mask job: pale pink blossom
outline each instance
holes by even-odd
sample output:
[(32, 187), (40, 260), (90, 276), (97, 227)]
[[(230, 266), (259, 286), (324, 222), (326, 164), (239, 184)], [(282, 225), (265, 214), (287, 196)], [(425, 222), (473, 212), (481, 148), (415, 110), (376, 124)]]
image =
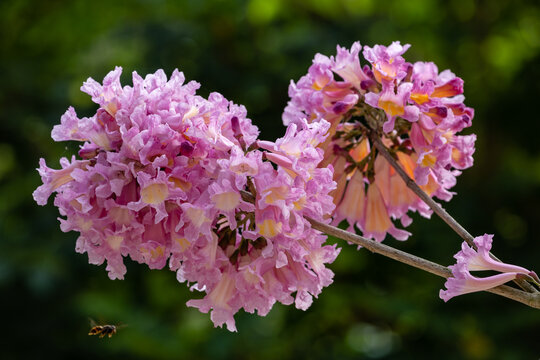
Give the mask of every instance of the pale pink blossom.
[[(330, 124), (325, 121), (308, 124), (305, 120), (292, 123), (283, 138), (270, 142), (257, 141), (258, 131), (246, 117), (246, 108), (231, 103), (218, 93), (213, 93), (206, 99), (196, 95), (198, 83), (185, 81), (182, 73), (174, 71), (170, 79), (160, 70), (143, 78), (133, 73), (133, 86), (121, 86), (120, 81), (121, 68), (117, 68), (100, 84), (90, 78), (82, 87), (100, 107), (94, 116), (80, 119), (71, 107), (53, 129), (53, 138), (59, 141), (72, 140), (82, 142), (79, 155), (83, 160), (61, 158), (61, 170), (49, 169), (42, 158), (39, 170), (43, 183), (34, 193), (35, 200), (43, 206), (52, 193), (56, 193), (54, 203), (59, 208), (61, 230), (80, 232), (75, 251), (87, 254), (90, 263), (98, 265), (105, 263), (110, 279), (123, 279), (127, 271), (123, 258), (128, 256), (154, 270), (168, 267), (177, 274), (177, 279), (204, 293), (202, 299), (190, 300), (188, 304), (210, 314), (215, 326), (225, 326), (235, 332), (234, 314), (241, 309), (266, 316), (276, 301), (306, 309), (320, 292), (332, 282), (333, 273), (326, 266), (338, 256), (339, 249), (324, 244), (326, 237), (313, 229), (304, 216), (327, 222), (334, 206), (330, 192), (335, 189), (331, 167), (319, 165), (324, 156), (319, 144), (325, 141)], [(323, 58), (313, 71), (314, 80), (324, 88), (330, 80)], [(255, 196), (255, 203), (245, 202), (242, 191)], [(355, 103), (356, 95), (347, 94), (342, 103)]]
[[(474, 249), (465, 242), (462, 243), (462, 249), (454, 256), (458, 262), (449, 268), (452, 270), (452, 277), (448, 278), (445, 284), (446, 290), (441, 290), (439, 295), (442, 300), (447, 301), (453, 297), (468, 293), (487, 290), (515, 279), (521, 274), (532, 277), (538, 281), (538, 278), (535, 273), (522, 267), (501, 262), (493, 259), (490, 254), (492, 243), (493, 235), (486, 234), (473, 239), (477, 249)], [(499, 274), (485, 277), (478, 277), (471, 275), (471, 271), (481, 271), (484, 270), (490, 270), (500, 272)]]

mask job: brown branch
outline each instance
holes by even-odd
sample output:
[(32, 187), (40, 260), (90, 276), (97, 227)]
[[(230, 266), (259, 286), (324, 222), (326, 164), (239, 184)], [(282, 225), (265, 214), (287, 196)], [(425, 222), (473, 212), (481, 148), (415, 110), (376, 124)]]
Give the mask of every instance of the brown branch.
[(449, 214), (437, 203), (418, 186), (414, 180), (410, 178), (388, 151), (387, 149), (377, 136), (372, 136), (371, 139), (373, 143), (381, 155), (385, 158), (401, 177), (409, 188), (422, 200), (445, 222), (463, 239), (472, 247), (477, 248), (473, 241), (474, 237), (465, 229)]

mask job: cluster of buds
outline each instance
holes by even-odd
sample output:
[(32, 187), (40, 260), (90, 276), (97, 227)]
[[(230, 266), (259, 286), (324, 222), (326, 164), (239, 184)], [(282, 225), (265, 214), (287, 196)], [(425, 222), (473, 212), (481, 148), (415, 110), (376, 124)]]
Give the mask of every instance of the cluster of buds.
[(42, 206), (55, 191), (54, 205), (59, 207), (61, 230), (80, 232), (75, 251), (88, 254), (89, 262), (98, 265), (106, 261), (110, 279), (123, 279), (126, 272), (124, 258), (128, 257), (153, 269), (160, 269), (166, 266), (177, 273), (178, 280), (206, 293), (203, 299), (191, 300), (187, 303), (205, 312), (212, 310), (211, 318), (217, 327), (226, 324), (229, 330), (236, 330), (233, 316), (240, 308), (265, 316), (276, 301), (306, 309), (323, 288), (331, 283), (333, 274), (325, 265), (333, 261), (340, 251), (334, 246), (324, 245), (326, 237), (312, 228), (305, 216), (327, 223), (335, 206), (329, 193), (335, 188), (330, 167), (320, 167), (324, 152), (316, 146), (325, 140), (330, 123), (292, 123), (285, 137), (274, 142), (257, 142), (258, 130), (246, 116), (246, 108), (234, 104), (215, 92), (206, 99), (195, 94), (200, 84), (193, 81), (185, 84), (182, 72), (174, 71), (170, 79), (160, 70), (143, 78), (133, 73), (133, 86), (122, 86), (120, 82), (121, 68), (117, 68), (106, 76), (102, 85), (90, 78), (81, 88), (100, 106), (95, 115), (88, 118), (78, 118), (74, 109), (70, 107), (51, 132), (55, 141), (83, 141), (77, 157), (61, 158), (61, 170), (51, 170), (41, 158), (39, 170), (43, 183), (34, 193), (34, 199)]
[(470, 125), (475, 111), (463, 104), (463, 81), (448, 70), (439, 73), (436, 64), (429, 62), (408, 63), (402, 56), (409, 46), (394, 42), (388, 47), (377, 45), (372, 48), (364, 46), (363, 54), (368, 63), (362, 67), (358, 58), (362, 48), (357, 41), (350, 50), (337, 46), (337, 55), (331, 58), (317, 53), (307, 74), (296, 83), (292, 82), (289, 88), (290, 100), (282, 116), (285, 125), (307, 119), (311, 122), (330, 121), (330, 136), (322, 146), (326, 152), (322, 165), (333, 164), (337, 189), (332, 193), (336, 207), (334, 221), (347, 220), (351, 230), (355, 225), (367, 237), (382, 241), (388, 233), (402, 241), (410, 235), (406, 230), (396, 228), (392, 220), (399, 219), (404, 227), (412, 223), (407, 211), (416, 211), (429, 218), (431, 210), (410, 190), (396, 172), (379, 154), (373, 143), (374, 136), (385, 145), (405, 172), (430, 196), (449, 201), (454, 194), (448, 190), (453, 187), (461, 170), (472, 166), (476, 135), (456, 135)]

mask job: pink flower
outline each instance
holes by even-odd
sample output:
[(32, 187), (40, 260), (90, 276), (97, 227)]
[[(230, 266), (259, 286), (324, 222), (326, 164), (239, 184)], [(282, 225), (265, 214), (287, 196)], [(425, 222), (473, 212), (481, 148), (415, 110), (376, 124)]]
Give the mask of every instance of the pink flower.
[[(334, 79), (334, 73), (332, 69), (336, 66), (333, 60), (321, 54), (317, 54), (307, 74), (300, 79), (296, 84), (291, 81), (289, 88), (289, 95), (291, 99), (284, 111), (283, 120), (285, 125), (305, 119), (311, 121), (315, 119), (323, 119), (334, 125), (338, 123), (340, 118), (357, 102), (359, 98), (353, 84), (347, 81), (338, 81)], [(343, 49), (338, 48), (340, 53), (337, 60), (339, 71), (352, 81), (356, 83), (362, 75), (356, 72), (359, 67), (354, 59), (358, 52), (354, 48), (352, 54), (345, 54)]]
[(346, 81), (353, 85), (356, 89), (361, 90), (362, 88), (362, 82), (370, 80), (369, 76), (365, 74), (360, 64), (359, 58), (359, 54), (362, 48), (359, 42), (354, 42), (350, 51), (343, 47), (337, 46), (337, 54), (333, 62), (332, 71), (339, 75)]
[[(493, 259), (489, 253), (492, 243), (493, 235), (485, 234), (474, 239), (477, 250), (472, 249), (465, 241), (462, 245), (462, 250), (454, 256), (457, 260), (456, 265), (450, 266), (453, 276), (447, 279), (445, 286), (447, 290), (441, 290), (439, 295), (442, 300), (447, 301), (453, 297), (464, 294), (479, 291), (487, 290), (515, 279), (520, 274), (528, 275), (536, 279), (538, 278), (535, 273), (522, 267), (501, 262)], [(470, 271), (480, 271), (482, 270), (491, 270), (500, 272), (500, 274), (480, 278), (471, 275)]]
[(373, 107), (382, 109), (385, 111), (388, 120), (383, 124), (383, 131), (388, 133), (394, 129), (394, 124), (395, 120), (398, 116), (407, 120), (414, 122), (418, 120), (419, 110), (416, 106), (412, 106), (406, 105), (409, 100), (412, 87), (412, 84), (408, 83), (404, 83), (399, 86), (396, 94), (393, 89), (393, 87), (385, 87), (381, 94), (370, 93), (365, 94), (365, 102)]
[(33, 196), (35, 201), (40, 205), (45, 205), (48, 199), (52, 193), (67, 184), (73, 180), (72, 173), (75, 169), (84, 167), (89, 163), (85, 161), (76, 160), (73, 155), (71, 162), (66, 159), (68, 158), (61, 158), (60, 161), (62, 168), (61, 170), (55, 170), (48, 168), (44, 159), (40, 159), (40, 166), (38, 170), (42, 178), (43, 184), (34, 191)]
[[(197, 82), (185, 83), (182, 72), (174, 71), (170, 79), (160, 70), (143, 78), (133, 73), (133, 87), (120, 85), (121, 68), (117, 68), (104, 79), (103, 86), (90, 78), (82, 87), (100, 107), (93, 117), (79, 119), (73, 108), (69, 108), (51, 134), (56, 141), (73, 140), (83, 142), (79, 154), (84, 160), (62, 158), (60, 170), (49, 169), (41, 158), (39, 172), (44, 183), (34, 193), (35, 200), (42, 206), (55, 191), (54, 205), (59, 207), (61, 230), (80, 232), (75, 251), (87, 254), (90, 263), (99, 265), (106, 261), (110, 279), (123, 279), (126, 273), (124, 258), (128, 256), (152, 269), (161, 269), (167, 265), (176, 272), (178, 281), (192, 283), (191, 288), (205, 293), (202, 299), (190, 300), (188, 304), (210, 314), (215, 326), (226, 325), (229, 330), (236, 331), (234, 314), (241, 309), (266, 315), (276, 301), (306, 309), (320, 292), (332, 282), (333, 274), (327, 267), (340, 253), (335, 246), (324, 245), (326, 237), (313, 229), (304, 216), (327, 222), (334, 206), (330, 192), (335, 189), (331, 167), (319, 165), (324, 156), (319, 144), (325, 141), (330, 124), (324, 121), (309, 124), (304, 119), (290, 124), (284, 137), (274, 142), (257, 141), (258, 131), (246, 117), (245, 108), (231, 103), (218, 93), (211, 93), (208, 100), (196, 95)], [(323, 58), (311, 69), (315, 85), (325, 87), (330, 93), (340, 85), (333, 84)], [(255, 204), (243, 200), (242, 192), (248, 192), (256, 198)], [(355, 103), (356, 95), (347, 94), (341, 103)], [(337, 114), (344, 110), (337, 104), (325, 104)]]
[(365, 46), (363, 53), (364, 57), (372, 64), (372, 68), (376, 79), (380, 83), (397, 80), (398, 81), (402, 80), (407, 75), (408, 66), (401, 55), (407, 51), (410, 46), (409, 44), (402, 46), (399, 41), (395, 41), (388, 47), (380, 45), (376, 45), (372, 48)]
[(225, 323), (229, 331), (237, 331), (236, 328), (233, 316), (239, 309), (230, 303), (236, 293), (235, 282), (235, 277), (228, 274), (224, 273), (219, 281), (214, 288), (211, 289), (205, 299), (199, 300), (189, 300), (187, 303), (188, 306), (197, 307), (202, 312), (207, 313), (211, 308), (212, 310), (211, 318), (215, 325), (220, 327)]
[[(334, 224), (346, 218), (351, 229), (355, 225), (364, 235), (382, 240), (387, 232), (400, 239), (406, 239), (408, 233), (395, 227), (393, 220), (400, 220), (403, 226), (408, 226), (412, 220), (407, 211), (418, 211), (424, 216), (431, 215), (427, 205), (408, 190), (403, 182), (370, 145), (368, 128), (382, 127), (382, 141), (397, 157), (401, 166), (428, 195), (447, 201), (454, 195), (450, 190), (456, 183), (456, 177), (473, 163), (475, 135), (458, 135), (460, 131), (470, 126), (475, 111), (463, 104), (463, 81), (448, 70), (440, 72), (433, 62), (408, 63), (402, 56), (410, 46), (394, 42), (389, 47), (378, 45), (372, 47), (364, 46), (362, 52), (368, 64), (361, 68), (359, 56), (362, 47), (356, 41), (350, 50), (338, 46), (336, 56), (328, 58), (318, 53), (307, 75), (291, 85), (289, 93), (291, 97), (283, 116), (284, 123), (319, 122), (325, 119), (331, 123), (327, 140), (319, 145), (324, 151), (323, 165), (332, 164), (337, 188), (332, 194), (336, 205)], [(272, 155), (272, 162), (282, 161), (276, 156)], [(343, 107), (343, 113), (334, 110)], [(334, 80), (338, 75), (343, 81)]]

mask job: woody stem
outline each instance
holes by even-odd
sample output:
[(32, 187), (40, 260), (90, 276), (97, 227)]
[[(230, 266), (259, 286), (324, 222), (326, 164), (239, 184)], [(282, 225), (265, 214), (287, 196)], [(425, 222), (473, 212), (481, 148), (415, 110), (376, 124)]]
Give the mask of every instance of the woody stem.
[(418, 186), (414, 180), (410, 178), (388, 151), (388, 150), (377, 136), (372, 136), (371, 138), (372, 142), (379, 152), (389, 163), (391, 165), (404, 181), (407, 186), (422, 200), (445, 222), (464, 240), (471, 246), (475, 248), (476, 246), (473, 241), (474, 237), (465, 229), (447, 212)]
[[(309, 218), (305, 218), (311, 223), (312, 227), (326, 234), (364, 247), (370, 251), (390, 258), (408, 265), (436, 275), (445, 278), (452, 276), (451, 271), (446, 267), (430, 261), (391, 247), (338, 228)], [(540, 309), (540, 292), (531, 293), (519, 290), (505, 285), (501, 285), (486, 291), (511, 299), (537, 309)]]

